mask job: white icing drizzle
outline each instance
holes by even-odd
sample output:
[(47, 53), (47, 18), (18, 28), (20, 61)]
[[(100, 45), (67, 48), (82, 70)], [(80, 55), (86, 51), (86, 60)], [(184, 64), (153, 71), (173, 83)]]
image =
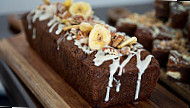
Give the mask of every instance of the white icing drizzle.
[(57, 50), (59, 50), (60, 46), (59, 45), (61, 42), (62, 40), (64, 43), (65, 39), (64, 41), (65, 37), (65, 36), (70, 35), (67, 31), (64, 35), (60, 36), (58, 40), (57, 41)]
[(170, 56), (169, 59), (171, 59), (176, 65), (177, 63), (176, 58), (174, 56)]
[(31, 23), (31, 16), (34, 12), (35, 11), (31, 11), (27, 16), (28, 29), (31, 29), (32, 28)]
[(145, 59), (146, 60), (141, 60), (141, 53), (140, 55), (141, 51), (145, 50), (143, 49), (141, 49), (136, 52), (137, 60), (137, 66), (138, 70), (139, 70), (137, 83), (135, 96), (135, 100), (138, 99), (140, 88), (141, 78), (143, 74), (147, 68), (151, 61), (151, 59), (153, 56), (152, 55), (148, 55)]
[(70, 34), (68, 37), (67, 35), (67, 40), (72, 40), (72, 36)]
[(120, 79), (117, 83), (116, 88), (116, 92), (119, 92), (120, 90), (120, 85), (121, 87)]
[(111, 60), (115, 58), (118, 58), (120, 56), (112, 55), (105, 55), (105, 53), (101, 50), (100, 50), (96, 53), (95, 58), (94, 60), (93, 60), (95, 64), (93, 65), (98, 66), (99, 66), (105, 61)]
[(54, 15), (55, 12), (56, 14), (57, 7), (56, 9), (56, 4), (52, 4), (50, 5), (43, 5), (39, 8), (41, 9), (37, 9), (36, 8), (35, 13), (32, 20), (34, 23), (38, 17), (40, 22), (41, 21), (42, 21), (53, 17)]
[[(112, 82), (113, 84), (113, 80), (115, 80), (117, 84), (116, 85), (116, 92), (119, 92), (120, 90), (120, 88), (121, 84), (119, 79), (118, 81), (113, 77), (118, 68), (120, 68), (118, 75), (119, 76), (121, 76), (124, 70), (123, 69), (135, 54), (137, 57), (137, 67), (139, 70), (137, 83), (137, 87), (135, 97), (135, 99), (139, 99), (138, 98), (140, 87), (141, 77), (144, 72), (148, 66), (150, 62), (152, 57), (153, 57), (152, 55), (148, 55), (145, 60), (141, 60), (140, 53), (140, 52), (145, 49), (139, 49), (137, 50), (137, 48), (142, 48), (142, 45), (137, 43), (137, 44), (133, 46), (134, 48), (132, 52), (131, 50), (131, 54), (129, 54), (127, 58), (120, 64), (120, 60), (119, 56), (115, 55), (105, 55), (105, 52), (101, 51), (103, 50), (98, 50), (98, 51), (95, 56), (94, 62), (95, 66), (100, 66), (104, 61), (113, 60), (113, 63), (109, 65), (110, 69), (110, 73), (107, 89), (105, 100), (106, 102), (109, 101), (109, 96), (111, 87), (113, 87)], [(138, 52), (134, 52), (136, 49), (137, 51)]]
[(49, 30), (49, 33), (51, 33), (56, 25), (59, 23), (57, 22), (53, 24)]
[(121, 76), (123, 71), (123, 69), (130, 60), (134, 55), (135, 54), (129, 54), (127, 58), (128, 59), (125, 59), (119, 67), (120, 67), (120, 72), (119, 70), (118, 76)]
[(117, 81), (114, 77), (114, 81), (116, 82), (116, 92), (119, 92), (120, 91), (120, 87), (121, 85), (120, 80)]
[(40, 10), (35, 10), (35, 13), (32, 19), (33, 24), (42, 13), (44, 11)]
[(106, 96), (105, 101), (107, 102), (109, 100), (110, 88), (113, 87), (112, 83), (114, 78), (115, 77), (113, 77), (118, 68), (120, 60), (119, 56), (118, 58), (114, 59), (113, 60), (112, 58), (113, 62), (109, 67), (110, 67), (110, 74), (108, 83)]
[(56, 7), (57, 6), (53, 4), (51, 5), (46, 6), (44, 10), (45, 12), (39, 16), (39, 20), (42, 21), (53, 17), (54, 16), (54, 12), (55, 14), (57, 9)]
[(47, 25), (49, 27), (52, 25), (57, 21), (55, 17), (52, 17), (54, 18), (50, 20)]
[(79, 40), (75, 39), (74, 42), (75, 40), (74, 45), (75, 45), (79, 46), (77, 47), (83, 50), (86, 54), (89, 54), (93, 52), (93, 50), (91, 50), (88, 46), (84, 45), (83, 46), (80, 44), (84, 43), (82, 41), (84, 40)]
[(35, 39), (36, 37), (36, 28), (33, 28), (33, 32), (32, 39)]
[(58, 24), (58, 29), (56, 31), (56, 35), (59, 35), (62, 31), (65, 26), (64, 24)]
[(110, 87), (107, 86), (107, 90), (105, 100), (106, 102), (109, 101), (110, 88)]
[(138, 49), (139, 48), (143, 48), (143, 45), (139, 44), (141, 43), (136, 43), (133, 47), (133, 49), (134, 51)]
[(153, 26), (154, 31), (152, 33), (153, 35), (151, 36), (156, 37), (159, 35), (160, 31), (161, 30), (157, 29), (159, 28), (153, 25), (152, 28)]

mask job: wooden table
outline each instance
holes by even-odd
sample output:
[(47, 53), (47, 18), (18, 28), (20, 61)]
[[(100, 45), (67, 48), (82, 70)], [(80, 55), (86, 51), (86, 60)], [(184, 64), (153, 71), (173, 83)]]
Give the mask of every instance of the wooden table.
[[(6, 63), (1, 59), (0, 62), (0, 78), (7, 92), (10, 99), (13, 104), (13, 106), (29, 106), (33, 108), (34, 107), (43, 107), (41, 104), (31, 92), (12, 70), (8, 67)], [(135, 12), (137, 12), (141, 13), (146, 11), (150, 9), (152, 9), (153, 4), (145, 4), (147, 5), (131, 6), (127, 6), (127, 8)], [(106, 12), (108, 8), (98, 8), (100, 9), (95, 9), (95, 14), (98, 15), (101, 19), (106, 20)], [(4, 35), (0, 34), (0, 36), (6, 35), (7, 36), (11, 36), (9, 35), (13, 33), (11, 33), (8, 28), (7, 28), (2, 31), (2, 29), (0, 33), (1, 33), (5, 33), (3, 34)], [(183, 102), (174, 96), (170, 94), (171, 96), (172, 97), (177, 99), (182, 106), (187, 106)], [(166, 93), (170, 93), (164, 89), (164, 88), (159, 85), (157, 88), (161, 88), (162, 90), (168, 92)], [(165, 103), (164, 102), (164, 101), (160, 101), (163, 103), (157, 103), (160, 104), (162, 107)], [(165, 102), (172, 102), (169, 98), (165, 101)], [(4, 27), (8, 27), (6, 22), (4, 26)], [(156, 95), (154, 95), (150, 98), (155, 98)], [(165, 93), (160, 93), (160, 95), (165, 95)], [(6, 18), (8, 17), (3, 17)], [(1, 16), (0, 18), (1, 20)], [(137, 7), (139, 8), (136, 8)]]

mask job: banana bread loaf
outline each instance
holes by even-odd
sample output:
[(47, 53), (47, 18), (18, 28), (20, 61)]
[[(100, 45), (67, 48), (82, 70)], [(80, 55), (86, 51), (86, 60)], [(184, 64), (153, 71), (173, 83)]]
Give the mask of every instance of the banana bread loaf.
[(157, 82), (160, 71), (158, 62), (149, 52), (143, 49), (142, 45), (136, 42), (136, 37), (131, 38), (123, 33), (115, 32), (116, 29), (106, 24), (93, 15), (93, 12), (89, 4), (84, 2), (80, 2), (70, 3), (73, 2), (68, 0), (62, 3), (52, 3), (46, 2), (46, 4), (41, 5), (34, 10), (28, 13), (23, 16), (23, 24), (25, 29), (26, 37), (30, 45), (42, 58), (48, 64), (60, 74), (65, 81), (69, 84), (93, 107), (107, 107), (113, 105), (124, 104), (128, 102), (141, 101), (139, 100), (147, 99), (151, 94)]

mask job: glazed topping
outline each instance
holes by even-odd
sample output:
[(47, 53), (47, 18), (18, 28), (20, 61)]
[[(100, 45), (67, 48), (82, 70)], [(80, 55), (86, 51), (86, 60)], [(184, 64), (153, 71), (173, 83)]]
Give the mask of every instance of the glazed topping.
[(117, 26), (121, 26), (126, 23), (130, 24), (134, 24), (138, 26), (137, 27), (143, 28), (147, 28), (151, 33), (153, 38), (157, 37), (158, 36), (162, 36), (172, 38), (181, 36), (179, 37), (183, 37), (182, 30), (175, 29), (170, 27), (170, 22), (168, 21), (165, 25), (164, 22), (160, 20), (157, 17), (156, 19), (155, 12), (153, 11), (151, 11), (143, 14), (138, 14), (136, 13), (132, 14), (125, 18), (120, 18), (117, 22)]
[(171, 50), (170, 53), (169, 59), (172, 60), (175, 64), (182, 63), (180, 64), (190, 65), (190, 54), (188, 53), (184, 53), (186, 52), (181, 53), (176, 50)]
[[(138, 99), (140, 89), (141, 77), (147, 68), (151, 61), (152, 55), (148, 55), (144, 60), (141, 60), (141, 53), (143, 50), (141, 44), (137, 43), (137, 37), (128, 37), (125, 33), (117, 32), (115, 28), (106, 24), (101, 20), (97, 17), (93, 15), (93, 12), (90, 5), (84, 2), (73, 2), (73, 0), (67, 0), (62, 3), (56, 2), (58, 3), (51, 3), (47, 0), (44, 0), (44, 4), (40, 6), (33, 11), (30, 12), (27, 17), (28, 23), (28, 27), (29, 29), (33, 28), (34, 36), (33, 36), (35, 40), (36, 36), (36, 29), (33, 27), (31, 27), (31, 19), (33, 24), (38, 19), (39, 21), (50, 20), (47, 24), (49, 28), (49, 34), (55, 30), (56, 35), (60, 36), (57, 42), (57, 50), (61, 49), (60, 48), (60, 43), (63, 43), (66, 39), (70, 41), (74, 41), (74, 45), (75, 45), (85, 53), (90, 55), (92, 52), (96, 52), (93, 60), (95, 66), (100, 66), (106, 61), (111, 60), (114, 62), (109, 65), (110, 69), (109, 82), (108, 80), (107, 90), (105, 98), (105, 101), (109, 101), (109, 97), (110, 91), (113, 86), (113, 80), (117, 84), (115, 88), (116, 92), (120, 92), (120, 86), (122, 86), (121, 82), (114, 77), (114, 75), (119, 68), (118, 76), (121, 76), (125, 72), (124, 68), (131, 59), (131, 58), (136, 56), (137, 62), (137, 69), (139, 70), (137, 83), (135, 95), (134, 99)], [(126, 58), (122, 63), (119, 59), (124, 56)], [(63, 36), (60, 32), (64, 32)]]
[(155, 13), (152, 11), (153, 12), (148, 12), (142, 15), (140, 14), (135, 13), (128, 16), (129, 17), (124, 18), (120, 18), (118, 21), (117, 25), (121, 25), (123, 23), (128, 23), (137, 24), (138, 26), (142, 26), (151, 27), (153, 25), (157, 27), (161, 27), (159, 26), (163, 25), (163, 22), (155, 17)]
[(183, 52), (187, 49), (186, 46), (186, 40), (184, 39), (175, 40), (177, 39), (171, 39), (173, 40), (154, 40), (153, 43), (154, 44), (153, 47), (156, 48), (164, 49), (173, 50), (177, 50)]

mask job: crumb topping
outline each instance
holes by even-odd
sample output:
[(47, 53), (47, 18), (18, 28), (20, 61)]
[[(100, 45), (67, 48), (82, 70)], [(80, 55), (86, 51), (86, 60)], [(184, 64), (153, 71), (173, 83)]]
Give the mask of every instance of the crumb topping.
[(151, 12), (148, 12), (144, 14), (140, 15), (142, 14), (138, 14), (136, 13), (132, 14), (125, 18), (120, 18), (118, 21), (117, 25), (121, 25), (123, 23), (130, 23), (137, 24), (139, 26), (143, 26), (148, 27), (148, 28), (153, 26), (153, 25), (157, 27), (161, 27), (159, 26), (163, 25), (163, 22), (155, 17), (155, 12), (153, 11), (149, 11)]
[(153, 41), (154, 47), (154, 48), (158, 48), (172, 50), (177, 50), (181, 52), (185, 52), (187, 50), (186, 46), (186, 42), (188, 42), (184, 39), (183, 38), (176, 40), (177, 39), (167, 40), (155, 40)]

